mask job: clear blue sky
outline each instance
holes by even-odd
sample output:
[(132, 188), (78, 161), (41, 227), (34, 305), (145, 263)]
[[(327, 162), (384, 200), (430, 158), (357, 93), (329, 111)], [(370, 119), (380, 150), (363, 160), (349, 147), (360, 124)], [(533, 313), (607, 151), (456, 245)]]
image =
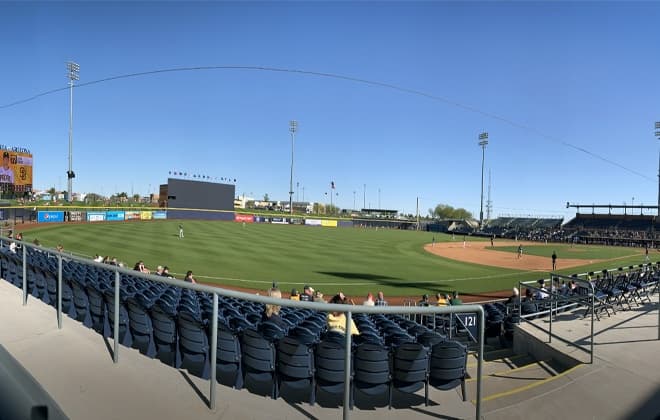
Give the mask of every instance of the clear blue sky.
[[(658, 141), (653, 137), (653, 123), (660, 120), (660, 3), (562, 2), (521, 3), (396, 2), (144, 3), (1, 3), (0, 8), (1, 106), (44, 91), (67, 86), (65, 61), (72, 59), (81, 64), (80, 83), (123, 74), (178, 67), (235, 65), (262, 66), (332, 73), (392, 84), (450, 100), (444, 101), (349, 81), (307, 75), (249, 70), (211, 70), (161, 74), (111, 81), (78, 88), (74, 91), (74, 191), (108, 194), (122, 192), (155, 193), (171, 169), (237, 179), (236, 192), (288, 200), (291, 144), (287, 121), (298, 119), (293, 180), (305, 188), (305, 200), (324, 201), (331, 181), (335, 181), (338, 205), (345, 207), (361, 207), (366, 183), (366, 206), (377, 207), (380, 187), (381, 207), (414, 213), (416, 197), (420, 197), (420, 213), (440, 202), (469, 209), (478, 218), (481, 166), (478, 132), (488, 130), (491, 139), (486, 152), (486, 172), (491, 171), (494, 214), (572, 215), (565, 202), (649, 204), (657, 202)], [(0, 143), (27, 147), (34, 153), (34, 187), (66, 189), (68, 137), (68, 91), (61, 91), (21, 105), (0, 109)], [(579, 147), (640, 174), (636, 174), (575, 149)]]

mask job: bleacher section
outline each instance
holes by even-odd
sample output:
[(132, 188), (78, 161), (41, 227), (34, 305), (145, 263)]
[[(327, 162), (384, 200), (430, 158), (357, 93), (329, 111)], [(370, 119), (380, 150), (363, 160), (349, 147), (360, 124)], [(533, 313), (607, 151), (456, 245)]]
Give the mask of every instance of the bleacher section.
[(481, 232), (483, 234), (512, 239), (541, 240), (551, 240), (556, 239), (557, 234), (561, 231), (563, 218), (547, 218), (525, 217), (499, 217), (488, 222)]
[(632, 246), (653, 246), (660, 236), (655, 230), (656, 217), (643, 215), (585, 214), (579, 214), (563, 226), (566, 236), (572, 238), (574, 242), (590, 244), (598, 244)]
[[(106, 338), (113, 337), (115, 317), (118, 317), (120, 345), (136, 349), (147, 358), (154, 358), (171, 367), (185, 370), (202, 379), (210, 378), (212, 299), (211, 294), (151, 281), (121, 273), (119, 314), (114, 313), (115, 272), (111, 268), (105, 269), (64, 258), (62, 262), (62, 312)], [(219, 296), (216, 376), (219, 383), (276, 399), (290, 391), (310, 390), (309, 400), (313, 405), (317, 393), (343, 393), (343, 336), (326, 330), (327, 313), (283, 307), (280, 314), (286, 326), (282, 328), (262, 319), (265, 305), (227, 297)], [(351, 387), (357, 395), (372, 395), (377, 388), (389, 396), (387, 404), (401, 407), (401, 393), (413, 393), (420, 389), (426, 389), (425, 403), (428, 403), (428, 387), (446, 390), (459, 386), (465, 388), (468, 344), (472, 344), (459, 324), (445, 316), (419, 318), (419, 322), (401, 315), (355, 314), (355, 321), (361, 333), (353, 339), (354, 362), (358, 370), (360, 357), (378, 350), (385, 355), (381, 387), (375, 387), (373, 372), (357, 373)], [(30, 295), (56, 307), (58, 259), (38, 250), (27, 249), (27, 290)], [(22, 249), (17, 254), (5, 249), (0, 254), (0, 275), (18, 288), (23, 287)], [(497, 309), (497, 317), (488, 318), (492, 335), (499, 335), (504, 317)], [(409, 370), (410, 362), (418, 369), (422, 366), (423, 372)], [(337, 372), (329, 372), (331, 365), (336, 366)], [(406, 358), (416, 354), (414, 361)]]

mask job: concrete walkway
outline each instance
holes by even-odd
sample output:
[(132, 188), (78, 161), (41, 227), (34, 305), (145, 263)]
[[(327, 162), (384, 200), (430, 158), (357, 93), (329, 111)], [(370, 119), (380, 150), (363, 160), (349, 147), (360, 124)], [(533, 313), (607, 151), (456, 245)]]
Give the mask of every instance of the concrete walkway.
[(590, 318), (582, 319), (582, 313), (559, 314), (553, 323), (553, 338), (550, 344), (548, 334), (539, 328), (548, 329), (548, 317), (533, 321), (533, 325), (522, 324), (516, 334), (514, 341), (516, 352), (529, 352), (539, 360), (548, 358), (563, 359), (565, 363), (583, 363), (570, 370), (550, 387), (540, 387), (526, 391), (524, 400), (497, 409), (485, 410), (487, 419), (521, 419), (525, 418), (562, 419), (660, 419), (660, 350), (658, 308), (658, 294), (653, 301), (609, 317), (601, 315), (601, 320), (594, 323), (594, 364), (589, 364), (589, 353), (577, 348), (574, 343), (589, 348), (590, 342)]

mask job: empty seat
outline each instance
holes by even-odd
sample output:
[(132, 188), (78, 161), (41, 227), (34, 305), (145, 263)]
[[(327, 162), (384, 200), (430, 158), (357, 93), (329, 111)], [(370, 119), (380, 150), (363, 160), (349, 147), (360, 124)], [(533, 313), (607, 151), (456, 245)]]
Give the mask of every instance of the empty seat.
[(466, 399), (465, 382), (466, 376), (467, 354), (467, 348), (459, 342), (451, 340), (436, 344), (432, 347), (429, 377), (430, 377), (430, 384), (436, 388), (443, 390), (448, 390), (460, 385), (464, 402)]
[(351, 407), (354, 400), (354, 393), (355, 389), (371, 397), (381, 394), (387, 393), (388, 403), (391, 408), (392, 394), (392, 378), (390, 370), (390, 359), (388, 350), (383, 345), (368, 343), (364, 343), (359, 345), (355, 348), (353, 360), (353, 380), (351, 390)]
[(393, 385), (395, 389), (405, 393), (414, 393), (423, 388), (425, 393), (425, 404), (428, 405), (429, 365), (429, 350), (421, 344), (417, 343), (404, 343), (395, 349), (393, 357)]
[(181, 364), (177, 338), (176, 322), (174, 316), (164, 310), (158, 302), (150, 310), (153, 329), (154, 342), (156, 346), (156, 357), (164, 363), (174, 367), (178, 368)]
[[(124, 304), (120, 298), (119, 307), (119, 312), (118, 316), (119, 320), (119, 330), (118, 335), (120, 344), (129, 347), (132, 345), (132, 339), (129, 326), (129, 321), (128, 312)], [(104, 299), (106, 303), (110, 331), (110, 335), (114, 337), (114, 329), (115, 309), (114, 298), (115, 294), (113, 289), (109, 289), (104, 292)]]
[(179, 348), (181, 356), (181, 368), (185, 368), (193, 375), (206, 379), (210, 378), (210, 368), (209, 345), (205, 326), (192, 314), (187, 312), (179, 313), (177, 325), (179, 340)]
[(272, 399), (278, 399), (278, 383), (276, 369), (276, 352), (274, 344), (270, 341), (266, 339), (258, 332), (252, 329), (248, 329), (242, 333), (241, 342), (244, 381), (246, 388), (251, 381), (263, 384), (270, 384), (270, 395)]
[(223, 322), (218, 321), (217, 338), (216, 365), (216, 377), (217, 381), (225, 385), (231, 386), (237, 389), (241, 389), (243, 385), (243, 379), (241, 357), (241, 347), (238, 335), (233, 331)]
[(317, 390), (336, 395), (343, 395), (345, 379), (345, 371), (344, 367), (345, 361), (345, 346), (339, 341), (331, 339), (323, 339), (317, 346), (315, 351), (316, 384)]
[(299, 391), (307, 391), (309, 394), (309, 403), (314, 405), (316, 397), (315, 390), (315, 375), (313, 350), (311, 345), (305, 344), (292, 337), (286, 337), (278, 342), (277, 361), (279, 388), (281, 393), (283, 388), (290, 388)]
[(128, 311), (130, 331), (133, 339), (132, 347), (138, 349), (143, 354), (151, 358), (155, 357), (156, 353), (155, 345), (153, 337), (153, 328), (150, 316), (141, 302), (135, 296), (127, 299), (126, 304)]

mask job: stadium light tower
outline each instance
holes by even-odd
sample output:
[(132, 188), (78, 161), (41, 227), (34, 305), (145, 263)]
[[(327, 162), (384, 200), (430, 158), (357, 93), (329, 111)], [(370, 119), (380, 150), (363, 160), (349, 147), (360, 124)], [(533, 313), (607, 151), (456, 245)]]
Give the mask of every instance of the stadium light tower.
[(484, 173), (485, 151), (486, 146), (488, 143), (488, 132), (484, 132), (479, 135), (479, 141), (478, 145), (482, 147), (482, 161), (481, 180), (481, 184), (480, 207), (480, 228), (483, 228), (483, 200), (484, 178)]
[(290, 197), (289, 204), (290, 213), (292, 216), (293, 212), (292, 198), (293, 196), (293, 173), (294, 151), (294, 145), (295, 135), (297, 128), (298, 122), (292, 119), (289, 123), (289, 130), (291, 134), (291, 158), (290, 181), (290, 186), (289, 193)]
[[(659, 156), (658, 177), (659, 182), (658, 186), (658, 216), (660, 216), (660, 150), (659, 152)], [(655, 122), (655, 135), (660, 141), (660, 122)]]
[(72, 159), (73, 115), (73, 93), (74, 81), (79, 79), (79, 75), (80, 65), (74, 62), (68, 61), (67, 66), (69, 83), (70, 97), (69, 145), (68, 158), (68, 169), (67, 174), (68, 184), (67, 201), (72, 203), (72, 183), (75, 176), (72, 166)]

